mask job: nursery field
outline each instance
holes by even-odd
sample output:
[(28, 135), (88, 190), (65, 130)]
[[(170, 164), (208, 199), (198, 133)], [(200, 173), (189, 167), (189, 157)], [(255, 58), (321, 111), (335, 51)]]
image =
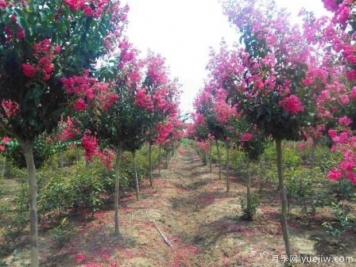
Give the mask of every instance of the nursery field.
[[(212, 173), (208, 165), (203, 165), (201, 159), (191, 146), (181, 146), (170, 161), (167, 169), (162, 169), (160, 175), (155, 171), (154, 188), (150, 187), (147, 179), (141, 181), (141, 197), (138, 202), (134, 193), (126, 192), (121, 196), (119, 213), (121, 238), (114, 237), (114, 211), (109, 208), (95, 212), (93, 216), (68, 216), (62, 220), (63, 228), (57, 227), (57, 232), (40, 224), (39, 231), (39, 250), (40, 266), (131, 266), (135, 267), (198, 266), (204, 267), (235, 266), (282, 266), (285, 252), (280, 221), (280, 202), (278, 192), (274, 182), (267, 182), (261, 189), (257, 176), (253, 176), (252, 191), (260, 191), (260, 200), (255, 221), (243, 221), (240, 200), (246, 198), (246, 180), (241, 173), (236, 176), (233, 171), (229, 179), (231, 183), (230, 192), (226, 192), (225, 179), (219, 179), (217, 165), (213, 164)], [(289, 227), (293, 255), (296, 261), (295, 266), (354, 266), (356, 259), (356, 232), (350, 228), (338, 235), (330, 235), (323, 224), (335, 220), (330, 207), (321, 207), (311, 219), (307, 220), (300, 211), (300, 207), (294, 205), (289, 214)], [(14, 252), (2, 259), (0, 266), (29, 266), (30, 260), (29, 242), (26, 229), (21, 236), (16, 237), (17, 246)], [(16, 187), (16, 180), (7, 179), (3, 186), (9, 194), (4, 197), (10, 197)], [(348, 204), (354, 212), (354, 205), (351, 200)]]

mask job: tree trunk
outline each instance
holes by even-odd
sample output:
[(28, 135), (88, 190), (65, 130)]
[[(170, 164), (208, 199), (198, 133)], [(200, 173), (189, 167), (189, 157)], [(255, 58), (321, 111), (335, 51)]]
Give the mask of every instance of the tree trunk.
[(229, 168), (230, 152), (229, 142), (226, 142), (226, 155), (227, 153), (226, 160), (226, 189), (228, 193), (230, 190), (229, 172)]
[(210, 141), (209, 156), (210, 174), (212, 171), (212, 149), (213, 143), (214, 142)]
[(276, 143), (277, 161), (277, 165), (279, 184), (280, 195), (282, 204), (282, 217), (283, 237), (285, 245), (287, 259), (290, 259), (291, 253), (289, 237), (289, 234), (287, 220), (287, 207), (288, 205), (286, 193), (286, 187), (284, 186), (284, 182), (282, 164), (282, 140), (278, 139), (275, 139)]
[(165, 169), (168, 169), (169, 153), (169, 150), (166, 150), (165, 161)]
[(122, 150), (122, 144), (119, 144), (119, 145), (116, 150), (115, 170), (115, 194), (114, 199), (115, 219), (115, 235), (119, 237), (120, 237), (119, 224), (119, 211), (118, 213), (119, 207), (118, 203), (119, 201), (119, 186), (120, 170), (120, 166)]
[(29, 182), (29, 199), (30, 221), (30, 231), (31, 253), (31, 267), (39, 267), (38, 250), (38, 226), (37, 203), (37, 186), (35, 166), (34, 162), (33, 149), (33, 143), (29, 142), (21, 142), (21, 144), (25, 158), (26, 162)]
[(207, 153), (206, 152), (201, 150), (202, 158), (203, 165), (207, 165)]
[(153, 143), (149, 142), (149, 174), (150, 186), (153, 187), (153, 183), (152, 168), (152, 144)]
[(5, 156), (3, 156), (3, 164), (2, 169), (1, 176), (4, 177), (6, 173), (6, 168), (7, 160)]
[(81, 158), (80, 155), (80, 151), (78, 145), (76, 148), (76, 162), (78, 163), (79, 162)]
[(252, 211), (251, 202), (251, 182), (250, 165), (250, 160), (247, 155), (246, 159), (247, 163), (246, 165), (247, 169), (247, 220), (252, 220), (254, 215)]
[(220, 151), (219, 144), (218, 140), (216, 140), (217, 152), (218, 156), (218, 160), (219, 174), (219, 181), (221, 178), (221, 156)]
[(311, 177), (313, 180), (314, 176), (314, 172), (315, 160), (315, 152), (317, 143), (317, 139), (316, 138), (312, 138), (312, 144), (310, 157), (311, 159)]
[(64, 160), (63, 151), (60, 151), (59, 154), (59, 167), (62, 168), (64, 167)]
[(266, 174), (265, 167), (266, 169), (265, 163), (265, 159), (263, 155), (259, 158), (260, 175), (259, 194), (260, 193), (262, 193), (264, 187), (265, 181), (266, 183)]
[(136, 192), (136, 199), (138, 202), (139, 198), (139, 183), (137, 171), (136, 156), (136, 152), (134, 152), (136, 151), (132, 152), (133, 157), (134, 169), (135, 178)]
[(159, 177), (161, 173), (161, 145), (159, 145), (159, 160), (158, 164), (159, 170)]

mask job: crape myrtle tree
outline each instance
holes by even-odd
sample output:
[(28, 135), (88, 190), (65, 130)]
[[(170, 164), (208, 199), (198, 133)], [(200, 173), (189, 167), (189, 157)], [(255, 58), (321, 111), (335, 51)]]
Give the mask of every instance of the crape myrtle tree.
[[(130, 151), (133, 155), (135, 164), (134, 169), (136, 169), (135, 157), (136, 151), (144, 144), (146, 135), (152, 125), (151, 118), (155, 108), (163, 110), (172, 104), (165, 102), (165, 92), (162, 87), (155, 90), (148, 90), (146, 83), (149, 78), (150, 73), (147, 74), (147, 65), (150, 61), (146, 59), (142, 60), (137, 59), (138, 51), (134, 49), (127, 39), (121, 39), (118, 44), (112, 55), (108, 56), (105, 60), (104, 66), (98, 70), (98, 79), (109, 82), (115, 94), (110, 97), (103, 107), (97, 108), (88, 108), (78, 116), (80, 122), (86, 130), (88, 141), (83, 144), (84, 148), (88, 155), (97, 153), (98, 149), (97, 146), (99, 142), (102, 147), (116, 151), (115, 168), (115, 194), (114, 198), (115, 218), (115, 234), (120, 237), (119, 224), (118, 205), (119, 197), (120, 163), (123, 150)], [(135, 170), (136, 195), (139, 200), (139, 187), (137, 174)]]
[(287, 207), (286, 190), (284, 183), (282, 165), (282, 152), (281, 145), (283, 140), (298, 140), (300, 136), (300, 127), (305, 126), (309, 118), (307, 107), (304, 103), (307, 99), (303, 98), (304, 90), (302, 90), (304, 86), (303, 82), (307, 68), (306, 62), (309, 62), (310, 49), (304, 38), (296, 26), (292, 27), (288, 21), (288, 14), (282, 10), (278, 10), (274, 2), (269, 0), (263, 1), (224, 1), (224, 10), (230, 21), (237, 29), (241, 35), (240, 40), (243, 46), (235, 51), (238, 56), (233, 57), (235, 62), (228, 62), (229, 65), (234, 64), (234, 72), (229, 73), (224, 82), (224, 87), (229, 93), (229, 99), (237, 104), (237, 109), (246, 120), (257, 127), (265, 136), (271, 136), (276, 144), (279, 186), (282, 202), (282, 217), (283, 237), (288, 258), (291, 254), (287, 221)]
[(207, 164), (207, 152), (209, 152), (209, 158), (210, 172), (212, 172), (212, 162), (211, 157), (213, 138), (209, 133), (209, 130), (206, 123), (204, 116), (196, 111), (190, 114), (191, 117), (193, 122), (191, 124), (187, 125), (187, 136), (188, 138), (196, 141), (202, 154), (203, 158), (203, 164)]
[(221, 157), (219, 141), (224, 141), (226, 137), (224, 131), (224, 125), (220, 124), (216, 117), (214, 113), (215, 101), (214, 97), (216, 94), (218, 92), (207, 84), (198, 94), (193, 104), (196, 113), (201, 115), (200, 117), (207, 127), (208, 133), (214, 138), (217, 149), (218, 158), (219, 176), (220, 180), (222, 176), (221, 165)]
[(29, 204), (30, 208), (31, 254), (31, 266), (38, 266), (38, 240), (37, 207), (36, 203), (37, 189), (33, 156), (33, 143), (36, 137), (45, 132), (49, 133), (56, 128), (61, 117), (68, 109), (72, 93), (65, 90), (61, 79), (82, 74), (83, 70), (88, 69), (96, 62), (97, 58), (106, 52), (104, 41), (109, 35), (115, 38), (120, 35), (125, 22), (127, 9), (121, 9), (118, 2), (96, 0), (88, 1), (56, 0), (32, 0), (30, 1), (0, 1), (0, 46), (0, 74), (1, 78), (0, 107), (0, 126), (8, 135), (17, 139), (21, 145), (26, 161), (28, 173), (30, 195)]
[(155, 139), (155, 143), (161, 146), (165, 151), (165, 155), (166, 159), (165, 163), (165, 167), (168, 168), (168, 162), (169, 156), (171, 153), (173, 157), (173, 154), (174, 150), (178, 147), (179, 143), (179, 141), (182, 137), (183, 133), (183, 124), (181, 120), (179, 119), (177, 115), (171, 117), (169, 117), (163, 122), (156, 125), (155, 127), (157, 134)]
[(148, 130), (146, 134), (147, 140), (149, 144), (149, 172), (150, 186), (153, 186), (152, 165), (152, 146), (156, 137), (157, 133), (154, 126), (166, 120), (166, 118), (173, 116), (177, 116), (178, 112), (179, 98), (180, 94), (178, 80), (176, 79), (170, 79), (169, 74), (169, 70), (165, 63), (165, 59), (161, 56), (155, 54), (151, 51), (149, 51), (147, 57), (144, 61), (145, 64), (143, 73), (145, 78), (142, 85), (142, 89), (138, 92), (136, 100), (137, 105), (146, 109), (150, 113), (149, 118), (146, 123), (148, 124)]
[(99, 151), (99, 146), (115, 151), (115, 191), (114, 195), (115, 223), (115, 234), (120, 237), (119, 224), (119, 216), (118, 212), (120, 171), (121, 156), (124, 149), (134, 152), (139, 148), (144, 135), (147, 116), (147, 111), (136, 104), (136, 99), (142, 82), (141, 75), (142, 62), (137, 59), (138, 53), (126, 39), (120, 39), (116, 44), (112, 42), (110, 44), (116, 47), (113, 53), (106, 58), (104, 62), (103, 67), (98, 70), (98, 79), (108, 81), (115, 94), (106, 102), (104, 107), (98, 108), (91, 107), (80, 113), (77, 117), (82, 125), (82, 129), (86, 129), (85, 136), (87, 140), (82, 140), (83, 146), (89, 159)]
[[(355, 59), (356, 59), (354, 38), (356, 30), (356, 20), (353, 12), (356, 4), (354, 0), (322, 0), (326, 9), (334, 14), (330, 20), (322, 19), (314, 20), (312, 25), (314, 30), (310, 36), (313, 37), (318, 34), (323, 38), (316, 39), (321, 44), (330, 48), (339, 56), (341, 65), (345, 67), (347, 82), (345, 82), (348, 92), (342, 94), (343, 98), (343, 105), (345, 113), (343, 114), (336, 112), (331, 114), (338, 116), (339, 127), (333, 129), (329, 129), (328, 133), (334, 144), (332, 151), (337, 151), (342, 153), (343, 157), (338, 166), (333, 168), (327, 175), (328, 179), (337, 180), (342, 178), (346, 178), (356, 185), (356, 175), (354, 167), (356, 164), (356, 138), (354, 132), (356, 129), (356, 111), (355, 107), (356, 95), (356, 70)], [(320, 23), (323, 27), (318, 26)]]

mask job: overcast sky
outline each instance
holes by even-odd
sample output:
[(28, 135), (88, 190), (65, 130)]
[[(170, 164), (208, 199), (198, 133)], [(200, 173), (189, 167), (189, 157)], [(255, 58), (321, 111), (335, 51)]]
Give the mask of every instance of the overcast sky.
[[(181, 97), (181, 103), (180, 107), (183, 112), (192, 112), (192, 103), (197, 93), (203, 86), (206, 75), (205, 67), (209, 58), (209, 47), (218, 48), (221, 40), (223, 37), (229, 45), (238, 40), (236, 32), (230, 26), (226, 18), (222, 13), (221, 6), (217, 0), (124, 0), (121, 2), (129, 4), (130, 10), (128, 15), (129, 23), (127, 33), (129, 40), (133, 43), (135, 47), (142, 51), (143, 57), (149, 49), (165, 57), (167, 64), (170, 68), (171, 76), (178, 77), (182, 87), (183, 93)], [(321, 0), (300, 0), (296, 1), (276, 0), (278, 4), (288, 9), (295, 17), (301, 8), (304, 7), (308, 10), (312, 10), (317, 15), (326, 14)]]

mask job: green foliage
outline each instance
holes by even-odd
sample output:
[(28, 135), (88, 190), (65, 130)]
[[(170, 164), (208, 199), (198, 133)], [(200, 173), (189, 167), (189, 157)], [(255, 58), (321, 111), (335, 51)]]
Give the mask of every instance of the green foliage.
[(242, 167), (245, 163), (245, 155), (243, 151), (237, 150), (232, 150), (230, 153), (230, 167), (235, 170), (240, 170), (244, 169)]
[(314, 168), (314, 170), (299, 167), (293, 168), (295, 167), (285, 170), (285, 183), (287, 187), (287, 196), (289, 199), (289, 208), (291, 208), (291, 203), (301, 208), (302, 213), (308, 220), (310, 225), (312, 218), (316, 215), (318, 207), (322, 207), (328, 205), (329, 201), (328, 194), (328, 187), (329, 181), (325, 179), (325, 175), (321, 172), (320, 168)]
[(341, 179), (338, 181), (339, 187), (339, 193), (342, 198), (350, 200), (356, 196), (356, 188), (349, 179)]
[(71, 228), (67, 222), (67, 218), (63, 218), (59, 225), (54, 228), (50, 230), (50, 234), (54, 243), (55, 250), (56, 249), (61, 249), (64, 245), (70, 241), (72, 235), (71, 230)]
[(15, 194), (12, 201), (8, 199), (5, 199), (0, 202), (0, 222), (5, 218), (4, 224), (0, 225), (0, 232), (2, 237), (0, 240), (0, 255), (7, 255), (15, 249), (18, 238), (24, 231), (29, 221), (28, 208), (28, 187), (26, 179), (20, 179), (20, 185), (17, 192)]
[[(41, 189), (38, 197), (38, 201), (39, 213), (51, 217), (51, 214), (54, 213), (60, 216), (64, 214), (66, 210), (72, 207), (74, 200), (74, 192), (71, 187), (70, 183), (67, 180), (64, 171), (55, 170), (57, 171), (48, 172), (45, 174), (39, 173), (38, 178), (39, 176), (38, 183)], [(50, 176), (45, 177), (46, 174)]]
[(180, 144), (183, 146), (187, 146), (191, 145), (192, 142), (188, 139), (184, 139), (186, 138), (182, 139), (181, 138)]
[(243, 212), (242, 217), (243, 220), (251, 221), (256, 219), (257, 210), (260, 204), (259, 197), (257, 193), (251, 193), (250, 196), (250, 206), (248, 206), (248, 203), (246, 199), (242, 198), (240, 198), (240, 202), (241, 208)]
[[(284, 142), (283, 145), (282, 149), (283, 157), (283, 163), (285, 167), (295, 167), (299, 166), (301, 162), (295, 142)], [(272, 142), (265, 146), (264, 155), (265, 160), (271, 162), (275, 163), (276, 161), (277, 156), (275, 144)]]
[(327, 229), (327, 233), (328, 233), (333, 236), (337, 236), (338, 237), (345, 233), (345, 231), (351, 228), (352, 227), (352, 223), (351, 223), (349, 214), (351, 210), (349, 206), (344, 204), (343, 202), (337, 202), (339, 203), (332, 202), (331, 205), (331, 210), (335, 217), (336, 221), (331, 222), (331, 223), (327, 222), (323, 223), (323, 226)]
[[(114, 12), (117, 6), (110, 2), (103, 6), (103, 13), (95, 17), (88, 17), (81, 10), (73, 11), (63, 0), (31, 0), (24, 4), (20, 1), (14, 1), (9, 8), (1, 8), (0, 13), (1, 18), (0, 31), (6, 33), (5, 27), (11, 28), (14, 32), (9, 40), (4, 33), (0, 39), (0, 74), (2, 78), (0, 82), (1, 90), (0, 101), (9, 100), (19, 105), (20, 111), (8, 118), (4, 109), (0, 110), (2, 120), (2, 125), (13, 135), (22, 140), (32, 142), (39, 135), (45, 132), (50, 133), (56, 128), (60, 119), (67, 110), (70, 95), (66, 93), (60, 82), (60, 78), (80, 74), (86, 69), (90, 69), (95, 64), (96, 60), (106, 52), (104, 46), (103, 39), (123, 23), (120, 16), (121, 9)], [(49, 73), (48, 77), (44, 77), (44, 70), (32, 77), (26, 76), (22, 70), (22, 64), (26, 63), (34, 65), (39, 62), (33, 47), (45, 39), (50, 40), (50, 51), (44, 51), (53, 66), (53, 72)], [(16, 34), (22, 29), (24, 38), (16, 38)], [(51, 54), (56, 45), (61, 49), (57, 53)], [(11, 15), (15, 15), (16, 22), (10, 20)]]

